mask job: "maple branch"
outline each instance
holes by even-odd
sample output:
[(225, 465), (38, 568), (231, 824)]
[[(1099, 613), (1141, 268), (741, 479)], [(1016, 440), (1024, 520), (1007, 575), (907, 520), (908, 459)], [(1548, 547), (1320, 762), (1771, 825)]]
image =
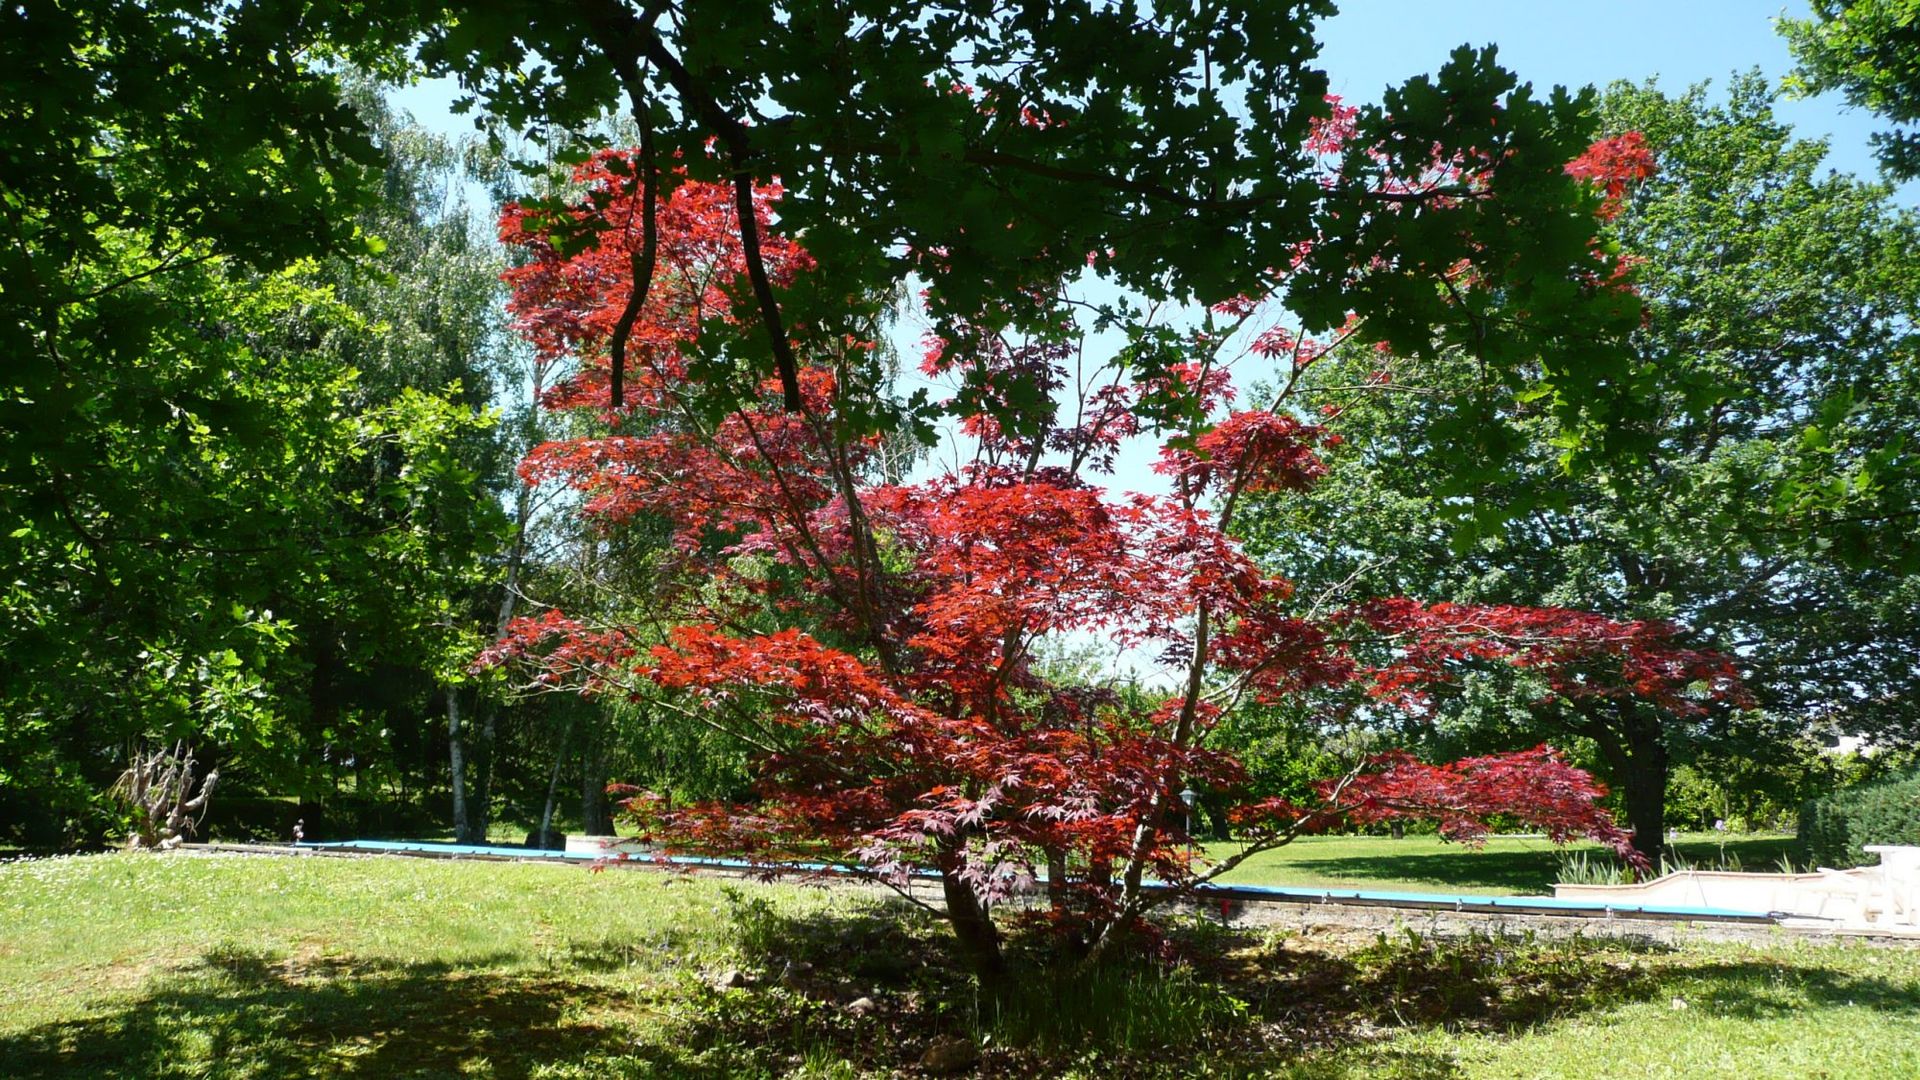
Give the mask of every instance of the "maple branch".
[(825, 584), (830, 591), (839, 592), (831, 571), (830, 562), (809, 525), (803, 501), (795, 494), (781, 465), (769, 452), (747, 409), (742, 408), (734, 411), (761, 461), (765, 462), (786, 504), (783, 508), (790, 516), (795, 530), (825, 577)]
[[(746, 125), (730, 114), (710, 95), (703, 93), (687, 68), (668, 48), (651, 24), (656, 12), (651, 6), (640, 19), (622, 4), (603, 0), (591, 5), (586, 17), (602, 48), (620, 71), (623, 80), (630, 78), (629, 93), (637, 95), (640, 76), (637, 51), (666, 76), (685, 106), (726, 143), (734, 170), (738, 227), (750, 280), (770, 344), (787, 411), (796, 412), (801, 408), (796, 359), (786, 335), (761, 252), (757, 218), (753, 209), (753, 177), (749, 162), (753, 155)], [(619, 369), (616, 365), (614, 405), (619, 408)], [(641, 124), (643, 139), (648, 135), (648, 124)]]
[(766, 270), (760, 247), (758, 224), (753, 201), (753, 176), (742, 150), (737, 146), (732, 152), (739, 233), (750, 279), (772, 350), (775, 365), (782, 387), (784, 408), (791, 413), (802, 410), (802, 401), (797, 376), (797, 365)]
[(1168, 889), (1155, 894), (1142, 895), (1136, 914), (1142, 914), (1178, 897), (1192, 896), (1195, 891), (1232, 871), (1252, 857), (1291, 843), (1310, 825), (1323, 815), (1341, 812), (1340, 797), (1366, 767), (1367, 761), (1363, 758), (1351, 767), (1322, 799), (1323, 807), (1297, 817), (1284, 828), (1242, 845), (1239, 851), (1214, 865), (1207, 873), (1196, 877), (1180, 889)]
[(642, 202), (642, 245), (631, 254), (632, 287), (626, 304), (613, 330), (609, 346), (611, 408), (619, 411), (624, 405), (624, 376), (628, 338), (650, 292), (657, 254), (657, 179), (654, 167), (653, 132), (645, 95), (647, 84), (631, 37), (658, 17), (652, 5), (637, 20), (622, 7), (617, 7), (618, 17), (610, 17), (607, 8), (589, 15), (588, 22), (628, 94), (632, 116), (639, 129), (640, 143), (639, 177)]
[(897, 672), (900, 666), (894, 644), (885, 633), (879, 575), (881, 568), (877, 544), (846, 454), (846, 444), (827, 431), (822, 420), (808, 412), (807, 416), (828, 455), (846, 513), (855, 561), (857, 595), (870, 642), (875, 648), (883, 669), (890, 674)]
[(621, 8), (648, 59), (664, 73), (683, 102), (727, 144), (734, 171), (738, 225), (749, 276), (782, 386), (784, 408), (797, 413), (802, 405), (797, 376), (797, 365), (762, 258), (757, 219), (753, 207), (753, 177), (749, 162), (753, 155), (746, 125), (723, 109), (713, 97), (701, 91), (690, 72), (668, 48), (651, 26), (633, 19)]
[(642, 202), (642, 240), (640, 248), (631, 253), (632, 286), (626, 303), (613, 329), (609, 345), (610, 371), (610, 403), (613, 410), (624, 407), (623, 380), (629, 336), (649, 296), (657, 258), (657, 176), (654, 164), (654, 145), (652, 128), (643, 117), (637, 95), (634, 104), (635, 118), (640, 124), (640, 152), (638, 166)]

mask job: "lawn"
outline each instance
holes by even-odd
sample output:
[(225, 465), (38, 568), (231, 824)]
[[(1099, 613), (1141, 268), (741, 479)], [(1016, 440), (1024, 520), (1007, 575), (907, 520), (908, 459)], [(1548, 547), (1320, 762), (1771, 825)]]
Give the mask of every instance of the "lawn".
[[(1283, 934), (1224, 934), (1198, 923), (1170, 928), (1171, 967), (1143, 963), (1089, 980), (1055, 981), (1037, 973), (1003, 1007), (984, 1006), (951, 966), (940, 927), (910, 911), (850, 892), (549, 865), (362, 859), (105, 855), (0, 865), (0, 1072), (10, 1077), (885, 1076), (907, 1072), (936, 1034), (982, 1045), (987, 1075), (1401, 1077), (1628, 1076), (1858, 1077), (1920, 1075), (1920, 951), (1778, 943), (1655, 951), (1599, 942), (1430, 941), (1413, 934), (1304, 939)], [(1364, 860), (1366, 848), (1323, 845), (1320, 860)]]
[[(1585, 851), (1591, 858), (1610, 853), (1592, 842), (1557, 846), (1540, 837), (1493, 837), (1478, 849), (1427, 835), (1398, 839), (1364, 836), (1317, 836), (1300, 838), (1283, 847), (1254, 856), (1222, 879), (1242, 884), (1328, 886), (1348, 888), (1496, 895), (1550, 894), (1563, 855)], [(1688, 863), (1701, 867), (1738, 861), (1738, 866), (1751, 871), (1774, 871), (1792, 841), (1785, 835), (1744, 836), (1694, 833), (1680, 835), (1674, 847)], [(1208, 853), (1219, 860), (1240, 850), (1235, 843), (1208, 844)]]

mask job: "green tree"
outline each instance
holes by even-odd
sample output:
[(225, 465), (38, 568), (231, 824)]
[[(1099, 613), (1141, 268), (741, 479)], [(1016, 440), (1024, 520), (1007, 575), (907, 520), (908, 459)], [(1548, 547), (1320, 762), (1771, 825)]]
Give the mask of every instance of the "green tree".
[[(1210, 357), (1213, 323), (1186, 332), (1142, 312), (1284, 292), (1308, 332), (1354, 325), (1354, 340), (1409, 351), (1472, 348), (1503, 389), (1535, 392), (1577, 450), (1616, 455), (1631, 447), (1609, 423), (1642, 390), (1621, 342), (1638, 306), (1614, 290), (1591, 287), (1609, 260), (1591, 247), (1595, 196), (1561, 170), (1591, 139), (1592, 95), (1533, 91), (1497, 64), (1492, 50), (1464, 50), (1342, 121), (1336, 138), (1313, 28), (1326, 0), (1239, 0), (1199, 6), (802, 0), (755, 6), (727, 2), (542, 4), (238, 0), (234, 2), (14, 6), (5, 13), (5, 151), (32, 166), (1, 181), (13, 241), (0, 268), (7, 349), (31, 360), (4, 404), (10, 491), (37, 491), (78, 472), (87, 459), (32, 445), (42, 431), (81, 431), (69, 411), (95, 396), (105, 366), (67, 349), (62, 312), (119, 283), (79, 271), (102, 267), (100, 230), (115, 229), (153, 256), (122, 276), (170, 277), (189, 260), (229, 261), (257, 272), (360, 247), (383, 151), (328, 72), (339, 61), (457, 77), (493, 126), (574, 153), (580, 131), (614, 107), (631, 115), (639, 145), (626, 179), (644, 207), (683, 177), (725, 183), (748, 202), (756, 184), (781, 183), (777, 229), (804, 242), (816, 269), (776, 289), (760, 264), (755, 214), (734, 214), (746, 265), (728, 332), (703, 335), (687, 373), (695, 421), (725, 415), (774, 373), (795, 408), (794, 355), (848, 353), (911, 277), (924, 281), (935, 329), (953, 341), (1006, 332), (1059, 346), (1081, 333), (1061, 283), (1099, 277), (1130, 296), (1092, 317), (1130, 332), (1115, 378), (1152, 385)], [(952, 402), (894, 398), (884, 358), (853, 349), (839, 369), (847, 445), (885, 429), (928, 435), (939, 417), (986, 414), (1013, 435), (1041, 433), (1061, 406), (1046, 371), (965, 364)], [(416, 672), (441, 639), (409, 628), (471, 626), (474, 606), (457, 551), (413, 539), (450, 506), (422, 496), (404, 512), (335, 515), (392, 531), (394, 570), (369, 557), (358, 565), (408, 600), (349, 651), (394, 656)], [(552, 236), (567, 249), (589, 244), (606, 217), (547, 200)], [(1197, 438), (1206, 422), (1171, 395), (1148, 395), (1139, 412), (1149, 424)], [(377, 465), (368, 451), (326, 491), (380, 491), (415, 473)], [(1468, 430), (1453, 470), (1465, 480), (1488, 475), (1508, 446)], [(657, 224), (643, 211), (630, 278), (651, 282)], [(616, 387), (643, 286), (606, 342)], [(476, 460), (455, 452), (429, 479), (450, 491)], [(862, 588), (873, 581), (879, 543), (861, 534)], [(244, 382), (250, 361), (233, 356), (233, 379)]]
[(1893, 175), (1903, 178), (1920, 177), (1920, 132), (1905, 130), (1920, 122), (1920, 0), (1816, 0), (1813, 19), (1782, 19), (1779, 30), (1786, 36), (1798, 66), (1788, 84), (1806, 94), (1839, 89), (1850, 104), (1876, 112), (1901, 128), (1874, 136), (1882, 163)]
[(295, 260), (364, 246), (352, 221), (377, 151), (327, 75), (296, 61), (295, 26), (270, 12), (215, 3), (68, 5), (11, 4), (0, 20), (0, 300), (0, 562), (10, 568), (0, 614), (0, 813), (11, 835), (51, 841), (113, 773), (125, 739), (187, 725), (231, 726), (238, 741), (275, 739), (262, 681), (262, 658), (285, 648), (286, 623), (271, 612), (256, 569), (277, 556), (293, 566), (307, 554), (276, 528), (311, 509), (320, 464), (350, 450), (352, 439), (332, 417), (342, 375), (301, 354), (267, 361), (262, 350), (290, 317), (332, 323), (350, 318)]
[[(299, 680), (313, 750), (394, 766), (392, 731), (422, 722), (432, 696), (447, 719), (445, 751), (455, 831), (466, 841), (486, 835), (492, 790), (495, 705), (464, 673), (473, 651), (496, 633), (502, 606), (511, 603), (524, 544), (524, 491), (510, 473), (527, 435), (516, 426), (484, 422), (522, 366), (506, 329), (499, 275), (506, 264), (487, 213), (472, 206), (473, 180), (494, 168), (483, 146), (454, 144), (393, 115), (379, 96), (384, 88), (357, 78), (348, 93), (382, 153), (379, 195), (360, 215), (359, 228), (382, 245), (377, 258), (334, 257), (325, 264), (325, 278), (358, 322), (320, 336), (315, 346), (357, 376), (345, 406), (352, 413), (377, 412), (403, 402), (433, 401), (468, 421), (439, 429), (449, 441), (408, 447), (396, 442), (356, 460), (334, 480), (361, 533), (378, 540), (318, 570), (327, 583), (300, 612), (305, 662)], [(415, 500), (401, 505), (377, 496), (382, 486), (398, 481), (414, 484)], [(417, 740), (421, 747), (444, 745), (434, 738)]]
[[(1250, 541), (1275, 567), (1302, 580), (1302, 596), (1403, 594), (1478, 602), (1562, 605), (1632, 619), (1675, 619), (1700, 642), (1740, 657), (1758, 714), (1679, 718), (1622, 702), (1543, 710), (1525, 681), (1482, 675), (1444, 705), (1437, 736), (1477, 744), (1526, 742), (1544, 733), (1591, 740), (1649, 854), (1657, 852), (1668, 773), (1697, 746), (1753, 736), (1756, 719), (1772, 723), (1774, 741), (1808, 729), (1860, 733), (1888, 742), (1920, 738), (1920, 673), (1909, 660), (1920, 647), (1920, 585), (1900, 511), (1914, 504), (1898, 473), (1920, 433), (1920, 373), (1913, 330), (1920, 311), (1920, 221), (1892, 204), (1888, 187), (1820, 171), (1825, 145), (1796, 139), (1772, 114), (1772, 96), (1756, 76), (1734, 79), (1725, 105), (1711, 105), (1703, 88), (1670, 98), (1651, 87), (1615, 85), (1603, 99), (1606, 131), (1642, 131), (1660, 164), (1612, 222), (1613, 239), (1641, 261), (1633, 273), (1649, 312), (1636, 341), (1636, 378), (1654, 389), (1641, 408), (1612, 418), (1645, 452), (1576, 476), (1561, 464), (1569, 433), (1544, 407), (1519, 413), (1507, 430), (1520, 449), (1504, 479), (1466, 489), (1448, 482), (1446, 431), (1460, 421), (1459, 392), (1485, 380), (1484, 366), (1458, 350), (1425, 358), (1348, 354), (1320, 374), (1319, 403), (1338, 411), (1347, 451), (1326, 483), (1304, 498), (1267, 501), (1249, 521)], [(1840, 504), (1869, 508), (1842, 528)], [(1838, 496), (1810, 511), (1808, 489)], [(1478, 530), (1447, 527), (1461, 516), (1482, 523)]]
[[(1624, 389), (1617, 338), (1631, 313), (1567, 285), (1565, 266), (1583, 260), (1590, 208), (1557, 171), (1588, 143), (1590, 97), (1522, 86), (1485, 51), (1460, 50), (1433, 76), (1413, 79), (1358, 115), (1334, 185), (1310, 138), (1330, 114), (1313, 24), (1334, 10), (1326, 0), (1240, 2), (1136, 11), (1131, 5), (804, 0), (768, 5), (589, 1), (573, 4), (386, 4), (344, 8), (309, 25), (338, 48), (369, 58), (411, 54), (422, 73), (456, 76), (490, 123), (561, 146), (611, 108), (628, 112), (640, 137), (630, 184), (654, 194), (687, 178), (727, 183), (741, 192), (778, 179), (780, 232), (803, 238), (817, 270), (777, 290), (765, 276), (752, 215), (740, 215), (749, 276), (733, 299), (747, 332), (710, 337), (690, 375), (700, 410), (718, 416), (776, 372), (795, 408), (794, 354), (832, 349), (867, 325), (911, 275), (921, 280), (934, 327), (949, 339), (1006, 329), (1059, 341), (1074, 335), (1052, 295), (1060, 282), (1089, 272), (1156, 304), (1270, 293), (1275, 268), (1289, 268), (1290, 301), (1312, 331), (1328, 330), (1361, 313), (1369, 336), (1410, 342), (1475, 333), (1431, 276), (1463, 258), (1494, 265), (1506, 287), (1468, 300), (1528, 309), (1500, 338), (1502, 353), (1532, 355), (1569, 427), (1591, 436), (1594, 411)], [(959, 416), (991, 402), (1005, 425), (1032, 431), (1054, 392), (1023, 373), (990, 388), (980, 371), (946, 411)], [(867, 403), (869, 430), (905, 424), (926, 433), (941, 409), (922, 400), (891, 402), (879, 364), (846, 372)], [(549, 201), (550, 226), (570, 250), (588, 244), (605, 219)], [(1486, 153), (1502, 162), (1471, 190), (1446, 181), (1449, 160), (1474, 168)], [(618, 388), (627, 337), (645, 297), (638, 293), (608, 345)], [(656, 229), (642, 223), (632, 257), (636, 281), (657, 258)], [(1170, 352), (1158, 345), (1126, 353), (1150, 379)]]
[[(22, 350), (7, 367), (0, 482), (0, 556), (14, 571), (0, 608), (0, 796), (11, 836), (49, 844), (74, 822), (95, 835), (107, 823), (88, 809), (134, 740), (191, 738), (231, 784), (312, 794), (316, 777), (388, 755), (384, 733), (419, 720), (395, 685), (464, 679), (465, 660), (494, 627), (489, 610), (500, 538), (499, 481), (510, 462), (486, 408), (501, 351), (497, 247), (444, 205), (458, 181), (453, 151), (381, 115), (363, 88), (359, 106), (376, 120), (375, 161), (387, 164), (364, 212), (318, 236), (230, 248), (219, 229), (165, 219), (184, 195), (137, 184), (193, 181), (101, 167), (100, 215), (42, 213), (32, 171), (7, 192), (25, 259), (4, 267), (4, 317)], [(93, 117), (95, 156), (139, 146), (104, 108)], [(292, 257), (346, 238), (351, 250), (326, 259)], [(331, 197), (306, 204), (343, 212), (357, 205)]]

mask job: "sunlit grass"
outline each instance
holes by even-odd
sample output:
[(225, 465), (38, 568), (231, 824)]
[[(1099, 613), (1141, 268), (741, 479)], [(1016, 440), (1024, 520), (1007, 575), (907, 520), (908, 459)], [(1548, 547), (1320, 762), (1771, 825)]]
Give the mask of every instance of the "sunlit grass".
[[(954, 967), (938, 922), (857, 893), (552, 865), (369, 859), (109, 855), (0, 865), (0, 1076), (71, 1078), (433, 1076), (601, 1077), (886, 1076), (909, 1073), (933, 1037), (976, 1040), (985, 1075), (1394, 1077), (1629, 1076), (1853, 1077), (1920, 1076), (1920, 950), (1813, 947), (1795, 941), (1648, 951), (1618, 944), (1427, 940), (1411, 934), (1337, 941), (1221, 931), (1198, 923), (1175, 933), (1168, 962), (1140, 957), (1083, 978), (1026, 965), (1006, 998), (985, 1000)], [(1299, 850), (1346, 861), (1381, 852), (1381, 874), (1402, 873), (1433, 840), (1310, 842)], [(714, 975), (738, 967), (745, 986), (714, 988)]]
[(1660, 963), (1657, 993), (1515, 1033), (1473, 1032), (1433, 1028), (1405, 1031), (1383, 1041), (1297, 1062), (1278, 1075), (1296, 1078), (1448, 1078), (1452, 1080), (1504, 1080), (1527, 1077), (1689, 1080), (1700, 1078), (1863, 1080), (1920, 1077), (1920, 952), (1859, 947), (1817, 947), (1784, 943), (1761, 946), (1701, 944)]

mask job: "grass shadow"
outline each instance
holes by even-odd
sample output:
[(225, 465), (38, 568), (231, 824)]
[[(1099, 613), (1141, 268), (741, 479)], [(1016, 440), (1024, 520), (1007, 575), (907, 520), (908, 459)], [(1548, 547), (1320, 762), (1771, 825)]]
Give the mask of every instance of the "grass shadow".
[(1920, 987), (1875, 976), (1856, 975), (1826, 967), (1794, 967), (1749, 961), (1745, 962), (1718, 962), (1691, 966), (1682, 973), (1690, 985), (1692, 999), (1717, 1014), (1756, 1020), (1797, 1013), (1810, 1005), (1865, 1009), (1920, 1020)]
[(1297, 859), (1289, 867), (1310, 875), (1361, 884), (1377, 882), (1398, 891), (1422, 890), (1439, 891), (1456, 888), (1539, 893), (1549, 891), (1559, 871), (1559, 852), (1552, 850), (1528, 851), (1485, 851), (1462, 848), (1456, 850), (1412, 852), (1399, 854)]
[(166, 976), (163, 987), (88, 1017), (53, 1023), (0, 1041), (7, 1076), (26, 1078), (313, 1077), (455, 1076), (484, 1061), (490, 1075), (518, 1078), (558, 1058), (614, 1048), (614, 1031), (564, 1019), (579, 1003), (581, 986), (563, 979), (484, 972), (488, 957), (462, 964), (398, 964), (345, 960), (299, 961), (239, 950), (220, 950)]
[(1811, 1004), (1848, 1004), (1892, 1014), (1920, 1013), (1908, 984), (1839, 969), (1818, 956), (1786, 963), (1705, 959), (1612, 941), (1538, 941), (1528, 937), (1387, 935), (1358, 948), (1224, 930), (1202, 920), (1168, 926), (1159, 951), (1141, 949), (1088, 977), (1043, 964), (1040, 944), (1024, 938), (1010, 952), (1021, 961), (1018, 1001), (984, 1002), (955, 962), (943, 926), (917, 909), (874, 902), (794, 913), (742, 888), (732, 894), (724, 935), (740, 966), (737, 973), (647, 967), (644, 983), (616, 987), (598, 976), (654, 956), (651, 944), (583, 943), (549, 970), (521, 974), (519, 953), (428, 964), (288, 956), (237, 949), (216, 950), (152, 978), (143, 994), (0, 1040), (0, 1073), (26, 1078), (531, 1076), (804, 1076), (912, 1074), (935, 1041), (959, 1039), (978, 1047), (977, 1076), (1051, 1076), (1069, 1066), (1116, 1076), (1175, 1077), (1211, 1070), (1222, 1075), (1449, 1077), (1455, 1068), (1445, 1056), (1388, 1041), (1396, 1034), (1434, 1029), (1505, 1034), (1675, 994), (1722, 1014), (1765, 1019)]
[[(1497, 850), (1458, 847), (1439, 850), (1385, 851), (1378, 854), (1294, 859), (1288, 866), (1306, 875), (1360, 883), (1378, 882), (1389, 889), (1447, 891), (1461, 888), (1539, 894), (1550, 893), (1566, 853), (1564, 849)], [(1720, 843), (1710, 840), (1687, 840), (1674, 844), (1674, 851), (1691, 866), (1706, 868), (1734, 859), (1745, 871), (1772, 872), (1791, 844), (1790, 837), (1739, 837)]]

